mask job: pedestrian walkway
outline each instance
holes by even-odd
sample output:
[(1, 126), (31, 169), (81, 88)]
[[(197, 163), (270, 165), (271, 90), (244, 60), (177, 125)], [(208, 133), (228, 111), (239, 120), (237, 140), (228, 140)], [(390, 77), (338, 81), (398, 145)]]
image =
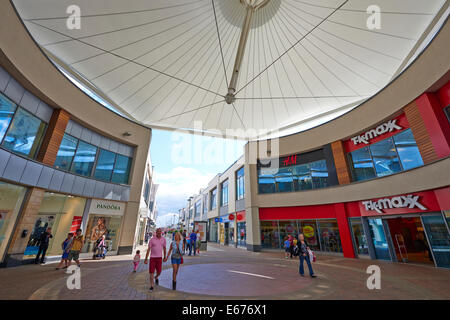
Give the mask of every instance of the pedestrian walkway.
[[(169, 259), (163, 266), (163, 271), (160, 278), (160, 285), (156, 287), (153, 293), (148, 292), (149, 273), (148, 268), (142, 261), (136, 274), (132, 272), (132, 255), (111, 256), (103, 260), (82, 260), (81, 275), (81, 289), (68, 290), (66, 283), (68, 276), (63, 270), (54, 271), (55, 264), (21, 266), (13, 268), (0, 269), (0, 299), (92, 299), (181, 299), (185, 300), (198, 299), (368, 299), (450, 299), (450, 270), (424, 266), (359, 259), (348, 259), (336, 256), (318, 255), (318, 261), (312, 265), (319, 278), (299, 277), (298, 272), (298, 259), (284, 259), (283, 252), (250, 252), (235, 248), (208, 244), (208, 255), (186, 256), (179, 272), (176, 291), (171, 290), (172, 270)], [(366, 272), (368, 266), (376, 264), (381, 267), (381, 290), (368, 290), (366, 283), (369, 276)], [(146, 247), (142, 245), (140, 253), (145, 253)]]

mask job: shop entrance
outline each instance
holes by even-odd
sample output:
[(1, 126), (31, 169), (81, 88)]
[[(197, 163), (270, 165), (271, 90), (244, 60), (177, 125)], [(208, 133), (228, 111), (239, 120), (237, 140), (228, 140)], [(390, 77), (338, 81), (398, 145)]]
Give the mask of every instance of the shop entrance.
[(225, 235), (224, 244), (227, 245), (229, 244), (229, 223), (227, 222), (224, 224), (225, 232), (224, 231)]
[(423, 225), (419, 216), (413, 217), (399, 217), (386, 219), (389, 228), (393, 246), (395, 250), (395, 254), (399, 262), (407, 262), (424, 263), (434, 265), (433, 256), (425, 232)]

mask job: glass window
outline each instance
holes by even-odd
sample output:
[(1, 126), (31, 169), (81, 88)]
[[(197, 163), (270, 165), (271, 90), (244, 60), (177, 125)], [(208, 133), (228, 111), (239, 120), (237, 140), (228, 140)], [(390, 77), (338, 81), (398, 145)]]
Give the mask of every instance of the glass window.
[(207, 199), (207, 194), (204, 194), (203, 197), (203, 219), (204, 221), (207, 217), (208, 206), (207, 203), (208, 203), (207, 201), (208, 197)]
[(274, 175), (276, 174), (277, 170), (278, 169), (268, 168), (260, 168), (259, 170), (258, 179), (259, 193), (274, 193), (276, 192), (275, 183), (275, 179)]
[(16, 105), (11, 101), (4, 96), (5, 95), (0, 94), (0, 142), (1, 142), (7, 130), (16, 109)]
[(335, 252), (342, 252), (342, 248), (337, 221), (336, 219), (330, 219), (322, 220), (317, 220), (320, 233), (320, 237), (321, 247), (322, 251)]
[(370, 146), (370, 148), (377, 175), (379, 177), (389, 175), (401, 171), (401, 168), (397, 154), (392, 138), (389, 138), (378, 142)]
[(398, 154), (402, 164), (403, 170), (406, 170), (421, 166), (424, 164), (420, 153), (413, 135), (411, 129), (408, 129), (398, 134), (393, 137)]
[(207, 241), (213, 242), (217, 242), (218, 240), (218, 225), (213, 218), (209, 220), (209, 232), (208, 237), (209, 235), (209, 240)]
[(423, 215), (422, 219), (433, 254), (435, 260), (436, 266), (450, 268), (450, 235), (442, 215)]
[(106, 181), (110, 181), (113, 170), (116, 157), (116, 154), (110, 151), (100, 149), (99, 155), (97, 161), (96, 167), (94, 175), (95, 178)]
[(363, 227), (362, 223), (361, 218), (350, 218), (350, 223), (351, 223), (354, 246), (356, 254), (361, 255), (367, 255), (369, 254), (368, 250), (368, 246)]
[(83, 141), (79, 141), (78, 147), (71, 167), (71, 171), (77, 174), (87, 176), (91, 176), (92, 169), (94, 164), (95, 158), (98, 148)]
[(201, 202), (200, 200), (196, 202), (195, 205), (195, 213), (194, 217), (196, 218), (200, 217), (201, 209)]
[(129, 179), (129, 175), (131, 167), (132, 159), (128, 157), (121, 155), (117, 154), (116, 160), (111, 181), (117, 183), (128, 184)]
[(262, 221), (260, 222), (261, 234), (261, 243), (262, 247), (267, 248), (280, 248), (280, 237), (278, 229), (278, 222), (276, 221)]
[(309, 164), (303, 164), (301, 165), (297, 165), (292, 168), (293, 169), (293, 173), (295, 189), (297, 191), (305, 190), (309, 190), (313, 188), (313, 184), (311, 175), (310, 166)]
[(26, 188), (3, 182), (0, 181), (0, 262), (2, 262), (5, 251), (10, 238), (14, 227), (24, 198), (26, 193)]
[(391, 260), (388, 245), (383, 226), (383, 223), (381, 219), (368, 219), (370, 234), (374, 246), (376, 258), (384, 260)]
[(246, 246), (246, 222), (238, 222), (237, 225), (237, 230), (238, 246)]
[(296, 220), (284, 221), (281, 220), (278, 222), (279, 224), (280, 237), (282, 241), (282, 245), (284, 246), (284, 239), (290, 235), (294, 237), (298, 236), (297, 222)]
[(236, 173), (236, 200), (239, 200), (244, 198), (244, 167), (241, 167)]
[(61, 255), (61, 245), (67, 237), (68, 233), (72, 232), (81, 227), (82, 217), (86, 202), (86, 198), (68, 196), (60, 194), (46, 192), (39, 208), (39, 213), (36, 218), (34, 227), (29, 239), (26, 250), (24, 254), (28, 256), (37, 254), (40, 235), (49, 227), (52, 228), (51, 232), (53, 236), (50, 240), (47, 255)]
[(34, 158), (36, 154), (45, 131), (46, 125), (45, 123), (27, 111), (19, 107), (16, 113), (5, 137), (2, 144), (5, 148), (22, 155), (32, 158)]
[(228, 205), (228, 179), (221, 184), (221, 206), (225, 206)]
[(56, 159), (54, 164), (55, 168), (69, 171), (78, 143), (78, 139), (66, 134), (64, 134), (61, 144), (58, 151)]
[(320, 243), (319, 245), (317, 226), (316, 220), (301, 220), (299, 221), (300, 233), (303, 233), (306, 242), (311, 249), (319, 251), (320, 249)]
[(211, 191), (210, 202), (210, 206), (211, 210), (215, 209), (217, 206), (217, 188), (215, 188)]
[(292, 173), (290, 168), (280, 168), (275, 176), (276, 187), (276, 191), (279, 192), (291, 192), (294, 190)]
[(85, 245), (82, 250), (83, 253), (89, 252), (93, 253), (96, 246), (96, 242), (102, 235), (106, 235), (105, 242), (107, 251), (116, 251), (118, 247), (119, 236), (120, 228), (122, 220), (122, 216), (114, 216), (92, 215), (90, 214), (86, 230), (85, 237)]
[(324, 188), (328, 186), (328, 171), (327, 167), (326, 162), (325, 160), (319, 160), (321, 161), (317, 161), (310, 163), (311, 176), (314, 189), (315, 188)]
[(360, 181), (375, 178), (376, 176), (374, 167), (372, 159), (370, 154), (369, 147), (365, 147), (354, 151), (350, 153), (350, 157), (353, 177), (354, 181)]

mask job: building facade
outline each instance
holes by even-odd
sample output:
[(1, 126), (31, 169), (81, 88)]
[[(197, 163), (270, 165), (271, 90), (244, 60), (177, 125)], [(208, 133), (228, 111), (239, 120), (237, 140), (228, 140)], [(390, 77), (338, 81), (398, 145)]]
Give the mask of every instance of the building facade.
[(91, 256), (97, 239), (105, 234), (109, 254), (129, 254), (139, 239), (137, 231), (139, 224), (139, 205), (147, 156), (151, 138), (151, 130), (128, 120), (109, 110), (74, 85), (41, 50), (30, 36), (8, 2), (1, 2), (2, 19), (0, 25), (0, 254), (0, 266), (12, 266), (32, 261), (39, 245), (39, 236), (46, 228), (51, 227), (53, 236), (47, 252), (47, 256), (61, 256), (60, 245), (68, 233), (80, 228), (87, 239), (82, 252), (85, 256)]
[(352, 258), (382, 259), (394, 261), (423, 263), (446, 268), (450, 267), (450, 75), (450, 60), (446, 49), (450, 28), (446, 23), (423, 53), (415, 61), (380, 92), (353, 110), (320, 126), (298, 133), (272, 140), (252, 141), (246, 144), (243, 158), (244, 184), (243, 206), (237, 199), (236, 173), (241, 169), (237, 164), (211, 181), (207, 188), (209, 200), (208, 214), (209, 241), (232, 245), (241, 236), (238, 215), (245, 220), (245, 245), (248, 250), (281, 249), (283, 241), (288, 235), (304, 234), (309, 245), (317, 251)]

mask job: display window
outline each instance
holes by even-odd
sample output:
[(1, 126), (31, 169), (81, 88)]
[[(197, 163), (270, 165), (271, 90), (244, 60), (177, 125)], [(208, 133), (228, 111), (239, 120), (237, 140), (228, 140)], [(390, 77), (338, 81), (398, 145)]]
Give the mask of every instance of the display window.
[(280, 246), (280, 236), (278, 226), (278, 221), (262, 221), (260, 222), (261, 234), (261, 243), (262, 247), (267, 248), (279, 248)]
[(40, 237), (48, 228), (52, 228), (51, 232), (53, 236), (50, 240), (47, 255), (61, 255), (61, 244), (66, 238), (69, 232), (73, 232), (81, 225), (81, 221), (86, 203), (86, 198), (70, 196), (48, 192), (46, 192), (40, 206), (39, 212), (29, 239), (24, 255), (28, 257), (31, 257), (37, 254), (39, 247), (39, 241)]
[(105, 239), (106, 247), (108, 251), (116, 251), (118, 247), (119, 235), (122, 220), (122, 216), (109, 216), (93, 214), (90, 214), (89, 217), (85, 235), (85, 245), (81, 251), (85, 253), (90, 252), (88, 253), (94, 252), (97, 246), (97, 241), (101, 239), (105, 235)]
[(216, 223), (214, 219), (210, 219), (209, 222), (209, 240), (207, 241), (213, 242), (217, 242), (218, 238), (218, 223)]
[(320, 243), (321, 241), (321, 250), (327, 252), (342, 252), (342, 247), (341, 242), (338, 225), (336, 219), (326, 219), (322, 220), (317, 220), (318, 224)]
[(5, 253), (7, 245), (12, 234), (13, 229), (20, 211), (27, 189), (23, 187), (3, 182), (0, 182), (0, 262), (2, 261)]
[(238, 246), (246, 246), (246, 222), (238, 222), (237, 225), (237, 230)]
[(362, 219), (358, 217), (359, 218), (350, 218), (350, 222), (353, 239), (354, 244), (355, 252), (358, 255), (367, 255), (369, 254), (367, 241), (364, 231), (362, 221)]

